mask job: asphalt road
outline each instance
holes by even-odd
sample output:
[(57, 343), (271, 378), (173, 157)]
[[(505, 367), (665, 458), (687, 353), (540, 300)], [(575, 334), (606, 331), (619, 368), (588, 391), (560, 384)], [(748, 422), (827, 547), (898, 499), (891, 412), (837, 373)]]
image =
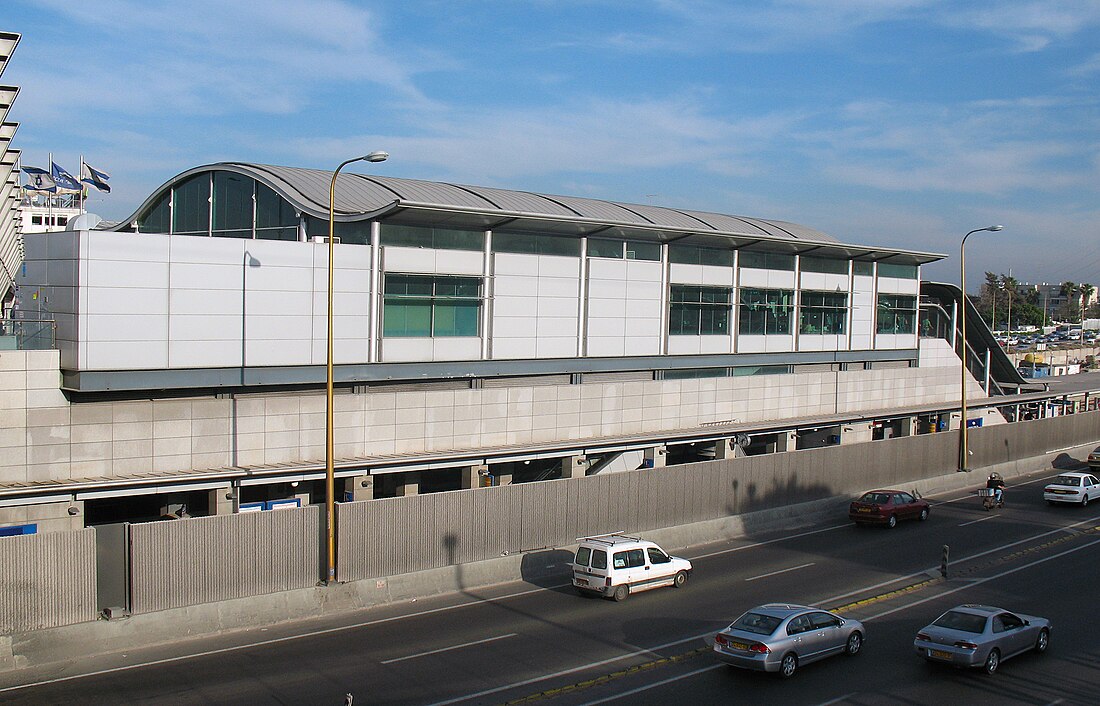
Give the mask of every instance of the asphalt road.
[[(906, 523), (895, 529), (857, 528), (844, 521), (698, 548), (688, 553), (696, 569), (686, 588), (651, 590), (619, 603), (577, 596), (566, 586), (543, 587), (519, 583), (367, 611), (113, 655), (104, 655), (0, 676), (0, 703), (342, 704), (345, 692), (354, 694), (354, 704), (543, 703), (547, 704), (638, 703), (926, 704), (951, 699), (975, 704), (1100, 703), (1100, 630), (1094, 579), (1100, 556), (1100, 507), (1048, 507), (1039, 496), (1047, 471), (1008, 489), (1006, 509), (986, 513), (972, 494), (938, 497), (929, 521)], [(789, 681), (720, 666), (706, 650), (711, 635), (749, 607), (775, 601), (820, 605), (867, 622), (865, 651), (855, 658), (839, 657), (804, 667)], [(948, 607), (965, 602), (984, 602), (1054, 620), (1051, 648), (1044, 656), (1026, 654), (1006, 662), (994, 677), (925, 664), (911, 649), (914, 632)], [(949, 579), (940, 580), (938, 569), (943, 545), (950, 545)]]

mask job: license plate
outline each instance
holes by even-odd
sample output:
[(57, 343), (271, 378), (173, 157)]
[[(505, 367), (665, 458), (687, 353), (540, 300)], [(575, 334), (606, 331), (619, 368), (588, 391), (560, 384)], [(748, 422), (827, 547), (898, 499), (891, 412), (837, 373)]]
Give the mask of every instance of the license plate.
[(859, 508), (858, 507), (857, 512), (864, 513), (870, 513), (872, 510), (869, 508)]
[(929, 649), (928, 652), (931, 657), (942, 659), (952, 659), (952, 654), (949, 652), (938, 650)]
[(744, 643), (736, 642), (729, 642), (729, 646), (735, 649), (743, 650), (748, 651), (748, 645)]
[(578, 585), (588, 585), (588, 580), (584, 578), (575, 578), (575, 583)]

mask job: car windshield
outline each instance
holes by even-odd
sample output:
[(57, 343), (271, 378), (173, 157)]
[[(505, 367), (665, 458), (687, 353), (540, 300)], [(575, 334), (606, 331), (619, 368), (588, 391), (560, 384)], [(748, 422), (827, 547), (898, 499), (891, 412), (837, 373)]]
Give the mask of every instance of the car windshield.
[(939, 617), (933, 624), (936, 626), (966, 632), (979, 634), (983, 633), (987, 618), (985, 616), (955, 611), (948, 611)]
[(1054, 482), (1055, 485), (1078, 487), (1081, 485), (1081, 478), (1073, 476), (1063, 475), (1057, 477)]
[(871, 504), (889, 504), (890, 494), (869, 492), (864, 494), (859, 500), (859, 502)]
[(770, 635), (778, 628), (782, 621), (780, 618), (751, 612), (743, 615), (734, 623), (729, 628), (763, 635)]

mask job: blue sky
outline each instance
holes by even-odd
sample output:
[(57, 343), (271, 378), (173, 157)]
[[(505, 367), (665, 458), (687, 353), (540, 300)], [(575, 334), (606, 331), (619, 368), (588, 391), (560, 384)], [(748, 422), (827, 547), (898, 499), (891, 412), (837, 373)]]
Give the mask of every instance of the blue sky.
[(1020, 281), (1100, 281), (1100, 0), (964, 2), (912, 0), (603, 1), (599, 0), (293, 1), (38, 0), (6, 4), (3, 30), (23, 34), (2, 81), (22, 88), (9, 119), (22, 123), (14, 141), (27, 165), (44, 166), (49, 156), (74, 173), (83, 158), (111, 175), (112, 194), (95, 196), (89, 209), (109, 219), (124, 219), (158, 186), (186, 168), (217, 161), (236, 160), (330, 169), (346, 158), (380, 148), (391, 152), (390, 162), (361, 168), (380, 174), (672, 206), (799, 222), (847, 241), (946, 253), (951, 259), (925, 268), (925, 277), (958, 282), (958, 242), (967, 230), (1003, 222), (1004, 232), (975, 235), (967, 244), (968, 284), (987, 270), (1013, 273)]

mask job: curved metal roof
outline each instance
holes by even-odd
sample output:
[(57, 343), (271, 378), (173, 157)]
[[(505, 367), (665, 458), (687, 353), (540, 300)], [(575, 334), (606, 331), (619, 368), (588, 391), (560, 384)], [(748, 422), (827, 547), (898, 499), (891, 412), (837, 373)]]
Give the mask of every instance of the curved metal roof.
[[(335, 221), (352, 221), (378, 218), (393, 223), (429, 223), (456, 228), (514, 230), (573, 235), (603, 234), (609, 237), (639, 238), (669, 242), (676, 240), (719, 246), (735, 239), (735, 245), (756, 244), (801, 253), (815, 248), (842, 249), (850, 256), (868, 259), (895, 259), (898, 254), (907, 254), (904, 260), (924, 263), (942, 258), (936, 254), (842, 245), (836, 238), (808, 227), (789, 222), (587, 198), (342, 172), (337, 184), (333, 206)], [(172, 186), (203, 172), (222, 170), (248, 175), (273, 189), (303, 213), (327, 220), (332, 171), (238, 162), (224, 162), (197, 167), (177, 175), (155, 191), (120, 228), (124, 228)]]

